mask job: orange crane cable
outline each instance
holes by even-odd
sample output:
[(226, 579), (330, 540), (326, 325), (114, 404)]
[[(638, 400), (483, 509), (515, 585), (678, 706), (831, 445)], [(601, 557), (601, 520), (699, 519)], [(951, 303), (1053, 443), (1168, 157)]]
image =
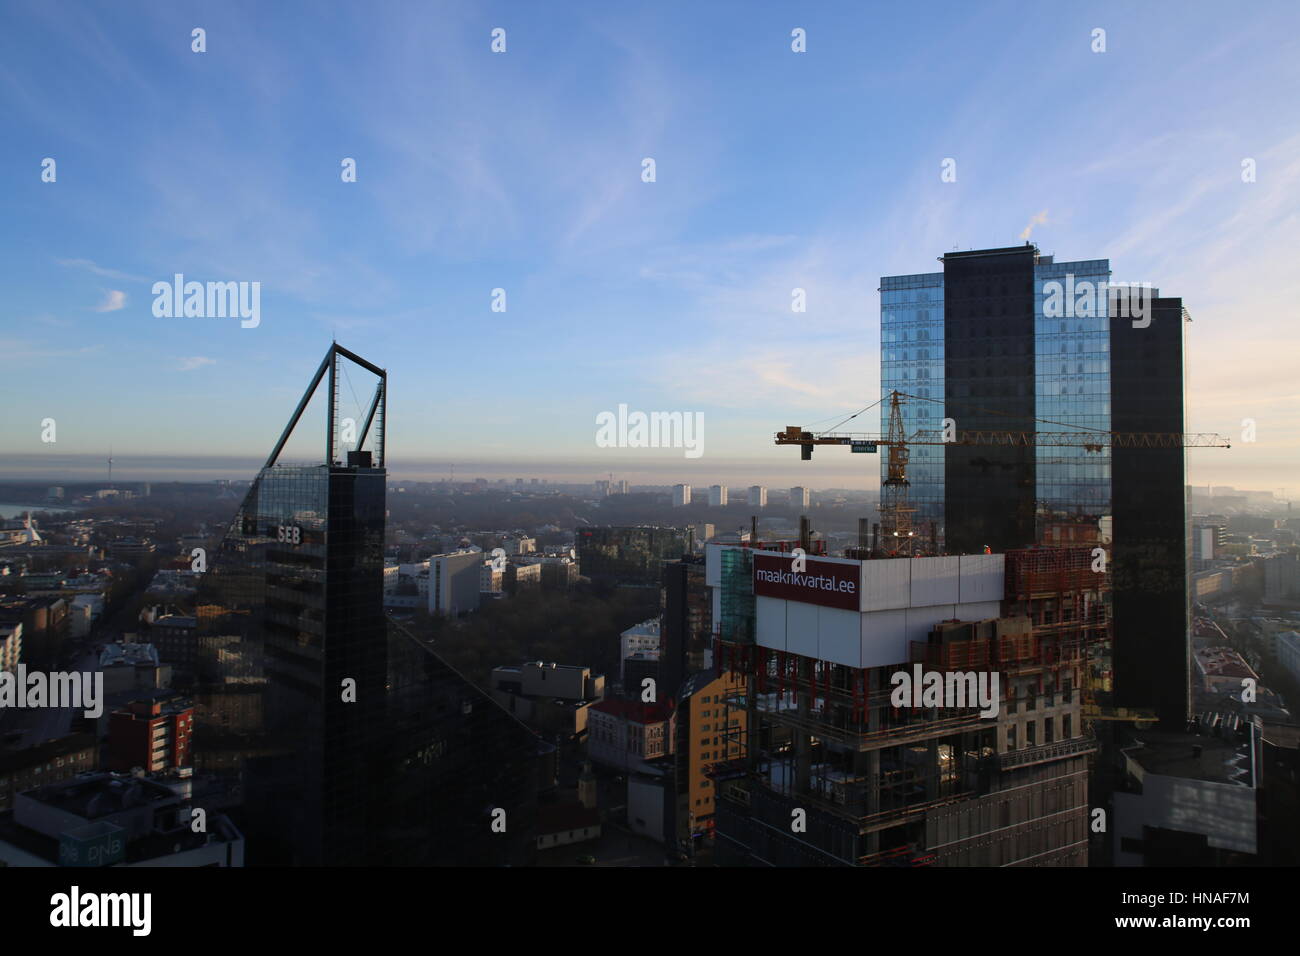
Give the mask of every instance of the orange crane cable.
[[(1075, 428), (1085, 431), (1105, 434), (1110, 430), (1098, 428), (1037, 418), (1032, 418), (1036, 422), (1058, 425), (1070, 428)], [(966, 407), (979, 412), (1006, 417), (1018, 417), (1005, 412), (1001, 412), (983, 407), (966, 405)], [(899, 392), (903, 397), (920, 401), (925, 401), (946, 406), (948, 401), (921, 397)], [(952, 404), (961, 406), (965, 404), (955, 400)]]
[(830, 432), (847, 422), (859, 416), (882, 402), (885, 398), (883, 397), (868, 405), (832, 426), (822, 431), (822, 435)]

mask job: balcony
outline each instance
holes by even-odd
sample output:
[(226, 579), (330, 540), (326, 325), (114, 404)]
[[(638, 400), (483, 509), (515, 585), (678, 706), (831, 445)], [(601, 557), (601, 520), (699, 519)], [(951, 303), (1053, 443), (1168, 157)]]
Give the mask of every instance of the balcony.
[(999, 767), (1003, 770), (1014, 769), (1095, 751), (1097, 747), (1096, 741), (1090, 737), (1081, 737), (1037, 746), (998, 755)]

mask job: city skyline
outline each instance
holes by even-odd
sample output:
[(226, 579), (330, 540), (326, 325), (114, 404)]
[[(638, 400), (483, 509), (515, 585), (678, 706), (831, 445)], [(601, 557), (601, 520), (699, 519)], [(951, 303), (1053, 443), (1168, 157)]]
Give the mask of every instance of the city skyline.
[[(1300, 86), (1300, 7), (1276, 0), (1239, 10), (1205, 0), (877, 3), (386, 2), (9, 0), (0, 42), (5, 293), (0, 321), (0, 873), (14, 874), (13, 928), (117, 928), (119, 935), (191, 938), (212, 878), (254, 902), (222, 914), (238, 938), (399, 925), (429, 908), (408, 892), (408, 867), (534, 870), (547, 885), (610, 869), (879, 869), (898, 938), (935, 918), (922, 869), (967, 869), (965, 902), (1011, 928), (1163, 928), (1240, 930), (1267, 922), (1274, 869), (1300, 865), (1300, 383), (1299, 278), (1289, 258), (1300, 236), (1300, 132), (1288, 92)], [(316, 918), (315, 868), (365, 867), (347, 918)], [(567, 927), (604, 928), (600, 894), (564, 911)], [(192, 882), (179, 869), (237, 870)]]
[[(202, 13), (208, 50), (191, 52), (192, 12), (163, 12), (146, 24), (89, 6), (67, 21), (36, 5), (17, 8), (0, 79), (15, 146), (2, 159), (14, 213), (31, 227), (4, 246), (12, 271), (0, 339), (14, 363), (0, 445), (10, 470), (53, 455), (130, 458), (254, 456), (329, 337), (373, 356), (393, 373), (392, 472), (437, 475), (448, 465), (703, 484), (721, 481), (875, 487), (874, 468), (827, 455), (803, 466), (770, 440), (783, 425), (838, 420), (878, 395), (879, 277), (932, 271), (941, 252), (1033, 242), (1059, 260), (1107, 256), (1117, 278), (1175, 291), (1188, 307), (1188, 430), (1223, 433), (1232, 451), (1189, 454), (1189, 483), (1288, 489), (1300, 456), (1300, 416), (1288, 364), (1296, 334), (1286, 307), (1300, 290), (1283, 256), (1297, 235), (1298, 139), (1259, 92), (1296, 73), (1283, 28), (1295, 15), (1226, 21), (1194, 8), (1165, 23), (1159, 10), (967, 11), (951, 5), (920, 48), (897, 42), (923, 25), (908, 14), (852, 10), (691, 10), (689, 27), (645, 14), (590, 9), (570, 18), (500, 6), (341, 15), (303, 45), (295, 6), (265, 12), (254, 32), (238, 7)], [(597, 417), (620, 407), (703, 415), (703, 456), (688, 460), (679, 448), (598, 448)], [(153, 285), (179, 275), (198, 282), (260, 282), (260, 320), (155, 317)], [(792, 28), (806, 30), (807, 54), (790, 53)], [(507, 30), (507, 52), (492, 54), (490, 30)], [(58, 422), (58, 443), (40, 442), (45, 418)], [(60, 82), (39, 83), (41, 63), (57, 64)], [(57, 160), (57, 180), (41, 182), (44, 157)], [(356, 160), (357, 182), (341, 181), (343, 159)], [(643, 158), (656, 159), (656, 181), (642, 182)], [(1147, 103), (1136, 126), (1119, 107)], [(507, 311), (493, 313), (494, 289), (506, 290)], [(794, 289), (805, 290), (807, 312), (792, 312)], [(1093, 52), (1095, 27), (1106, 29), (1106, 52)], [(1241, 442), (1246, 418), (1256, 424), (1256, 441)], [(955, 182), (942, 181), (945, 160), (955, 159)], [(987, 71), (989, 56), (1018, 70)]]

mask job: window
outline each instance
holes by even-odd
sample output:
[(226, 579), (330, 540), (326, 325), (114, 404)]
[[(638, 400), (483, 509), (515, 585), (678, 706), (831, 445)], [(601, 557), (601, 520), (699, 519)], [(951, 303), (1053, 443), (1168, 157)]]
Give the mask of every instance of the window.
[(1017, 730), (1016, 725), (1012, 724), (1007, 727), (1007, 750), (1015, 750), (1017, 746)]
[(1044, 720), (1044, 743), (1049, 744), (1053, 742), (1053, 718), (1049, 717)]
[(1067, 714), (1062, 717), (1063, 725), (1063, 739), (1068, 739), (1072, 737), (1072, 719), (1071, 715)]
[(1031, 721), (1026, 724), (1026, 746), (1034, 746), (1036, 742), (1035, 736), (1035, 722)]

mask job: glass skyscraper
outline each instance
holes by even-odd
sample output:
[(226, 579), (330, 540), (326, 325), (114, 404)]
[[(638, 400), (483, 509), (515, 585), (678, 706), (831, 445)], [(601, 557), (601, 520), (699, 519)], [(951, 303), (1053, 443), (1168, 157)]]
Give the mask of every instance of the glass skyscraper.
[[(1020, 246), (944, 254), (942, 272), (881, 278), (882, 435), (887, 431), (890, 392), (904, 392), (902, 415), (907, 436), (923, 431), (939, 436), (944, 418), (952, 419), (957, 431), (1080, 432), (1080, 441), (1062, 445), (911, 445), (908, 472), (910, 500), (918, 533), (926, 538), (934, 521), (941, 550), (951, 554), (1006, 551), (1048, 543), (1066, 522), (1104, 539), (1110, 533), (1115, 613), (1115, 701), (1178, 721), (1187, 708), (1185, 455), (1180, 442), (1167, 447), (1115, 447), (1109, 432), (1184, 432), (1182, 300), (1159, 298), (1158, 290), (1145, 289), (1146, 316), (1135, 322), (1126, 297), (1113, 301), (1110, 262), (1104, 259), (1057, 262), (1028, 243)], [(887, 462), (882, 454), (881, 478), (887, 477)]]
[[(201, 585), (195, 674), (196, 762), (201, 776), (218, 781), (217, 798), (245, 828), (250, 864), (345, 865), (400, 863), (485, 863), (518, 861), (536, 786), (538, 739), (409, 635), (392, 630), (383, 612), (385, 504), (384, 430), (386, 374), (351, 352), (333, 344), (280, 440), (239, 507)], [(374, 373), (380, 380), (355, 446), (339, 460), (335, 369), (341, 356)], [(280, 463), (277, 458), (327, 371), (329, 375), (329, 423), (324, 462), (306, 465)], [(507, 809), (511, 837), (493, 840), (490, 810)], [(370, 436), (373, 450), (360, 450)]]
[[(902, 416), (906, 435), (941, 431), (943, 419), (951, 416), (959, 430), (1035, 430), (1033, 418), (1062, 423), (1058, 430), (1111, 429), (1108, 306), (1109, 261), (1055, 262), (1031, 246), (945, 255), (945, 272), (881, 278), (881, 434), (887, 433), (890, 393), (903, 392)], [(945, 507), (950, 477), (957, 500), (968, 475), (1007, 475), (1005, 500), (1019, 517), (1014, 533), (1037, 539), (1037, 523), (1055, 514), (1101, 516), (1110, 514), (1111, 449), (1089, 450), (1082, 447), (1043, 447), (1024, 454), (1007, 448), (947, 449), (941, 445), (913, 445), (909, 450), (910, 501), (918, 534), (927, 538), (931, 521), (937, 524), (939, 542), (950, 550), (978, 551), (991, 542), (978, 537), (996, 532), (978, 517), (982, 501), (961, 502), (970, 533), (950, 544), (946, 530), (954, 500)], [(1058, 309), (1045, 288), (1051, 281), (1092, 290), (1091, 296)], [(945, 286), (957, 289), (959, 297), (946, 309)], [(887, 457), (881, 455), (881, 478), (886, 478)], [(955, 346), (944, 354), (949, 334)], [(1028, 285), (1032, 280), (1032, 314)]]

